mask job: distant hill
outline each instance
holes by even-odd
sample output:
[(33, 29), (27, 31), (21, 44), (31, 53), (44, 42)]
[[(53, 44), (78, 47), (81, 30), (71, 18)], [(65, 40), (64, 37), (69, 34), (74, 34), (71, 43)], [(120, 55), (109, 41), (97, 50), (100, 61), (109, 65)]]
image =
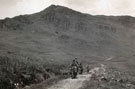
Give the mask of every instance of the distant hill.
[(49, 62), (62, 63), (67, 63), (69, 62), (76, 57), (80, 60), (86, 62), (102, 61), (109, 57), (112, 57), (116, 59), (114, 60), (127, 60), (131, 59), (131, 63), (133, 62), (135, 51), (135, 18), (130, 16), (98, 16), (100, 15), (95, 16), (81, 13), (73, 10), (66, 7), (54, 5), (52, 5), (43, 11), (41, 11), (41, 12), (29, 15), (23, 15), (12, 18), (7, 18), (3, 20), (0, 21), (0, 54), (3, 55), (18, 55), (22, 56), (27, 57), (27, 56), (33, 58), (38, 59)]

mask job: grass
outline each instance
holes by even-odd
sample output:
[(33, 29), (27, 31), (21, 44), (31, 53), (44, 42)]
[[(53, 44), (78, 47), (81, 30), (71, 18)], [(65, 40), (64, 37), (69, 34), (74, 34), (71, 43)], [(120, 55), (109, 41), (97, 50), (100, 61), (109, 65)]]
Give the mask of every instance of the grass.
[(46, 89), (52, 85), (56, 84), (57, 82), (68, 77), (63, 76), (56, 76), (48, 79), (47, 80), (35, 85), (35, 84), (30, 85), (32, 86), (27, 87), (27, 86), (24, 88), (22, 89), (40, 89), (38, 88), (42, 89)]
[(90, 81), (85, 81), (85, 83), (84, 83), (82, 88), (80, 89), (135, 89), (135, 77), (130, 75), (129, 73), (126, 73), (120, 70), (118, 70), (114, 68), (107, 68), (105, 72), (102, 74), (103, 73), (93, 74), (92, 77), (88, 80)]
[[(65, 66), (53, 64), (46, 64), (48, 63), (40, 60), (39, 60), (26, 57), (20, 56), (8, 56), (8, 57), (3, 55), (1, 56), (0, 57), (0, 89), (13, 89), (15, 88), (14, 84), (17, 83), (18, 83), (22, 86), (19, 87), (24, 87), (28, 85), (35, 84), (39, 83), (45, 80), (47, 80), (53, 77), (54, 76), (60, 76), (62, 74), (60, 70), (63, 69), (64, 69)], [(57, 78), (56, 80), (58, 80)]]

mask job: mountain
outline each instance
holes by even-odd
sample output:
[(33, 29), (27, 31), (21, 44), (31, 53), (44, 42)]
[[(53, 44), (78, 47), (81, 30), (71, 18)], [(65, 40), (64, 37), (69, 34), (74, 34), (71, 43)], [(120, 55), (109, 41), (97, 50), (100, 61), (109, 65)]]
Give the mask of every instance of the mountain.
[[(3, 20), (0, 20), (0, 54), (9, 56), (8, 55), (28, 57), (39, 60), (52, 63), (52, 62), (57, 63), (63, 64), (64, 63), (68, 63), (76, 57), (81, 61), (94, 63), (96, 61), (101, 62), (110, 57), (112, 57), (114, 62), (115, 61), (122, 61), (127, 62), (132, 65), (135, 65), (133, 62), (134, 62), (135, 46), (135, 18), (130, 16), (107, 16), (97, 15), (95, 16), (78, 12), (63, 6), (51, 5), (51, 6), (42, 11), (41, 12), (29, 15), (23, 15), (12, 18), (7, 18)], [(126, 65), (128, 64), (123, 64)]]

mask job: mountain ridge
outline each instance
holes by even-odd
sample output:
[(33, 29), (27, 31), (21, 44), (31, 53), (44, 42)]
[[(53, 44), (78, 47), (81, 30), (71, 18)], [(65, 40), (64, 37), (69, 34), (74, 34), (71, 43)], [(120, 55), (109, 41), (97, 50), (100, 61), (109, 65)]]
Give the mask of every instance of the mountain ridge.
[(121, 70), (130, 74), (134, 76), (135, 74), (135, 49), (135, 17), (126, 16), (122, 17), (123, 16), (96, 16), (80, 13), (66, 7), (58, 6), (51, 6), (46, 9), (38, 13), (33, 14), (29, 15), (23, 15), (12, 18), (7, 18), (3, 20), (0, 20), (0, 80), (0, 84), (7, 89), (16, 83), (20, 83), (20, 84), (24, 83), (24, 86), (37, 83), (44, 81), (49, 78), (54, 78), (54, 76), (68, 74), (69, 67), (73, 59), (77, 58), (78, 62), (84, 66), (84, 71), (87, 64), (91, 68), (95, 66), (100, 66), (98, 65), (103, 64), (111, 68)]
[[(25, 49), (25, 52), (27, 52), (27, 48), (31, 45), (35, 46), (37, 48), (29, 48), (28, 52), (33, 53), (37, 55), (39, 55), (39, 53), (48, 53), (48, 51), (52, 52), (49, 56), (58, 59), (62, 59), (66, 54), (67, 58), (67, 59), (71, 59), (77, 55), (86, 55), (83, 57), (90, 55), (90, 56), (94, 55), (98, 56), (105, 57), (104, 55), (106, 55), (106, 57), (111, 56), (118, 56), (119, 54), (124, 56), (129, 52), (128, 54), (134, 52), (133, 48), (134, 48), (133, 44), (135, 44), (135, 43), (131, 41), (134, 40), (135, 31), (134, 33), (135, 26), (134, 25), (135, 19), (134, 17), (126, 16), (96, 16), (80, 13), (66, 7), (59, 6), (55, 5), (51, 5), (51, 6), (42, 11), (41, 12), (30, 15), (23, 15), (12, 18), (8, 18), (0, 21), (0, 26), (3, 33), (7, 35), (7, 34), (11, 36), (12, 38), (7, 37), (3, 37), (11, 43), (4, 41), (3, 44), (10, 45), (9, 47), (10, 47), (13, 51), (12, 46), (16, 45), (17, 49), (16, 50), (20, 49)], [(32, 44), (28, 45), (24, 44), (23, 41), (26, 43), (30, 42)], [(41, 59), (45, 57), (46, 56), (41, 54)], [(22, 38), (18, 35), (22, 35)], [(21, 52), (23, 53), (24, 50)], [(64, 55), (61, 57), (59, 56)], [(51, 58), (46, 57), (49, 59)], [(44, 50), (42, 48), (43, 46)], [(130, 34), (131, 36), (128, 35)], [(43, 50), (38, 50), (41, 49)], [(72, 55), (70, 54), (73, 53)]]
[(26, 16), (33, 15), (46, 12), (49, 11), (54, 11), (52, 10), (56, 11), (55, 10), (57, 11), (57, 9), (63, 10), (62, 9), (66, 11), (70, 11), (78, 14), (79, 13), (85, 15), (99, 17), (124, 17), (132, 19), (134, 18), (135, 19), (133, 16), (127, 15), (120, 15), (116, 16), (112, 15), (93, 15), (86, 13), (82, 13), (78, 11), (74, 10), (64, 6), (56, 5), (53, 4), (43, 10), (39, 12), (31, 14), (29, 14), (21, 15), (10, 18), (6, 17), (8, 18), (2, 19), (0, 21), (2, 20), (11, 19), (21, 16)]
[[(28, 19), (32, 17), (35, 18), (33, 17), (37, 18), (41, 18), (47, 16), (48, 13), (49, 17), (56, 14), (56, 13), (58, 14), (60, 13), (62, 15), (66, 15), (68, 17), (73, 16), (79, 18), (87, 18), (87, 16), (90, 20), (92, 19), (96, 19), (98, 18), (102, 20), (102, 19), (104, 20), (108, 20), (117, 21), (118, 23), (118, 20), (121, 24), (122, 25), (128, 26), (127, 25), (130, 27), (132, 27), (135, 22), (135, 18), (131, 16), (113, 16), (97, 15), (92, 15), (83, 13), (70, 9), (69, 8), (57, 5), (52, 5), (50, 6), (44, 10), (38, 13), (33, 14), (29, 15), (22, 15), (11, 18), (7, 18), (2, 20), (0, 20), (0, 27), (2, 28), (4, 24), (4, 23), (8, 22), (12, 20), (15, 20), (19, 23), (23, 22), (29, 24), (33, 22), (29, 21), (33, 19)], [(37, 17), (38, 16), (40, 17)], [(20, 18), (22, 19), (19, 19)]]

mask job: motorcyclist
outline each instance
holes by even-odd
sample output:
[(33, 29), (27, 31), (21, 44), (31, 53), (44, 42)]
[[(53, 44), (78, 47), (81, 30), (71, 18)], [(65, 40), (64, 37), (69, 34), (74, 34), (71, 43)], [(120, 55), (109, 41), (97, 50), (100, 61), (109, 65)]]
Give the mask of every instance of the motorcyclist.
[(77, 77), (78, 69), (78, 65), (79, 67), (78, 63), (77, 58), (75, 58), (72, 63), (71, 66), (71, 68), (70, 73), (72, 78), (76, 78)]
[(86, 70), (87, 68), (87, 73), (89, 73), (90, 69), (89, 65), (87, 65)]
[(79, 74), (82, 74), (83, 72), (83, 67), (81, 62), (79, 65)]
[(79, 64), (77, 60), (77, 58), (76, 58), (72, 61), (71, 68), (73, 66), (77, 66), (78, 68)]

